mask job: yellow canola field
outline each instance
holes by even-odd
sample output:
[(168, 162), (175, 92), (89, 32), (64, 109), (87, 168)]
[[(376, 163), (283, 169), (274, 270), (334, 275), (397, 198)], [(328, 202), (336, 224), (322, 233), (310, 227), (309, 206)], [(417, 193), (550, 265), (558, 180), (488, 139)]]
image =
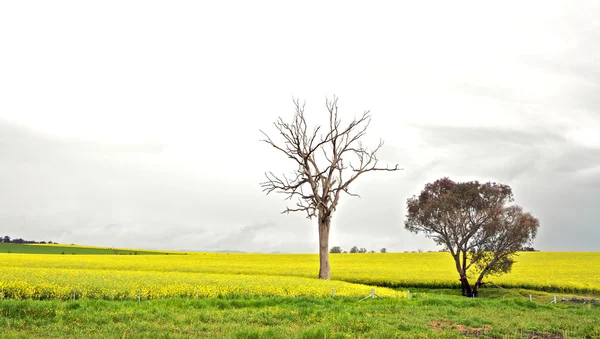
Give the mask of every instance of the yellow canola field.
[[(66, 258), (60, 255), (35, 255), (13, 255), (11, 262), (20, 266), (8, 266), (4, 263), (0, 280), (0, 298), (29, 299), (57, 299), (84, 298), (113, 300), (136, 299), (150, 299), (172, 297), (197, 298), (227, 296), (281, 296), (285, 297), (300, 296), (331, 297), (333, 288), (335, 296), (352, 297), (363, 297), (371, 293), (371, 286), (340, 281), (328, 281), (294, 276), (226, 274), (161, 270), (148, 270), (40, 267), (39, 265), (25, 266), (34, 262), (41, 263)], [(376, 287), (376, 293), (383, 297), (404, 297), (406, 293), (386, 288)], [(75, 256), (79, 259), (87, 259), (86, 263), (102, 264), (104, 255), (94, 256)], [(145, 264), (151, 264), (153, 260), (141, 260), (136, 263), (141, 267)], [(177, 265), (177, 260), (171, 260), (170, 265)], [(146, 256), (136, 256), (136, 258), (151, 258)], [(30, 261), (37, 258), (41, 261)]]
[[(361, 296), (370, 293), (370, 285), (400, 287), (459, 287), (458, 278), (449, 253), (331, 254), (331, 282), (315, 280), (319, 263), (317, 255), (300, 255), (202, 253), (195, 255), (155, 255), (151, 256), (107, 255), (50, 255), (28, 254), (0, 254), (0, 269), (4, 273), (0, 278), (0, 284), (8, 289), (10, 284), (29, 284), (29, 289), (46, 283), (56, 287), (65, 286), (65, 291), (70, 291), (84, 285), (90, 291), (100, 290), (104, 292), (88, 292), (90, 297), (111, 299), (135, 296), (139, 289), (148, 289), (147, 297), (168, 296), (194, 296), (199, 286), (211, 286), (213, 292), (203, 292), (202, 296), (239, 294), (272, 295), (288, 296), (296, 294), (330, 296), (332, 287), (336, 287), (336, 295)], [(511, 273), (485, 279), (503, 287), (520, 287), (540, 290), (600, 294), (600, 253), (568, 252), (520, 253)], [(392, 297), (396, 292), (378, 287), (376, 293)], [(314, 289), (301, 290), (300, 286), (315, 286)], [(341, 285), (344, 281), (363, 285)], [(61, 292), (56, 297), (63, 298), (66, 292)], [(161, 287), (163, 292), (153, 293)]]
[[(351, 282), (358, 282), (383, 286), (413, 286), (435, 288), (461, 288), (454, 263), (450, 253), (406, 253), (364, 254), (360, 257), (353, 258), (350, 254), (336, 255), (332, 260), (332, 277)], [(497, 276), (489, 276), (483, 281), (507, 288), (524, 288), (552, 292), (585, 293), (600, 294), (600, 252), (522, 252), (516, 257), (516, 261), (510, 273)]]

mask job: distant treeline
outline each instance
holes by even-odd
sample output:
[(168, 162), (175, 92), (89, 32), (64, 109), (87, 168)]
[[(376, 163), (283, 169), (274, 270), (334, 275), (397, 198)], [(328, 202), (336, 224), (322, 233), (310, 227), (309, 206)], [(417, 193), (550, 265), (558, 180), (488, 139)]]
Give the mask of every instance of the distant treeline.
[(9, 236), (5, 236), (1, 238), (1, 242), (4, 243), (28, 244), (57, 244), (56, 242), (48, 241), (41, 241), (25, 240), (21, 238), (17, 238), (13, 239)]

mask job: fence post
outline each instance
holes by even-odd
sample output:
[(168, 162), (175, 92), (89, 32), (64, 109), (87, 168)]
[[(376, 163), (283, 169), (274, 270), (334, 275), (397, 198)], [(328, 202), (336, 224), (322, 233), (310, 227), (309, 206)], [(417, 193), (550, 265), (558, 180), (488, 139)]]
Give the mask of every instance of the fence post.
[(530, 302), (532, 302), (532, 296), (530, 293), (529, 298)]
[(408, 289), (407, 291), (407, 299), (410, 299), (411, 297), (410, 291)]
[(335, 288), (332, 288), (332, 292), (331, 297), (334, 298), (335, 296)]
[(73, 300), (77, 299), (76, 298), (76, 291), (74, 288), (73, 293)]
[(371, 293), (371, 298), (374, 299), (375, 297), (375, 288), (372, 288)]
[(557, 302), (556, 295), (554, 295), (553, 302), (555, 305)]
[(141, 303), (141, 289), (138, 289), (138, 303)]

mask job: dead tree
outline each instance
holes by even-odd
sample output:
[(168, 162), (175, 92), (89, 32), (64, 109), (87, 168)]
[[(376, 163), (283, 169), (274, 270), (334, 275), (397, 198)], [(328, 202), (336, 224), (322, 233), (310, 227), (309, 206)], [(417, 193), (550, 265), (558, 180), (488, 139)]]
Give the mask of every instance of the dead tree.
[(264, 141), (282, 153), (294, 162), (296, 169), (290, 176), (283, 175), (278, 176), (270, 172), (265, 173), (267, 180), (260, 185), (267, 194), (274, 192), (286, 194), (286, 200), (297, 198), (297, 203), (293, 208), (288, 207), (281, 213), (298, 212), (305, 212), (309, 219), (316, 217), (318, 221), (320, 265), (319, 279), (330, 279), (329, 251), (328, 242), (332, 215), (338, 205), (341, 193), (358, 196), (350, 191), (350, 186), (361, 174), (374, 171), (399, 171), (398, 165), (391, 167), (379, 167), (377, 153), (383, 145), (383, 140), (372, 150), (362, 145), (361, 138), (366, 134), (372, 115), (366, 110), (360, 117), (343, 126), (338, 116), (337, 97), (332, 100), (326, 99), (326, 107), (329, 114), (329, 123), (327, 127), (316, 126), (311, 132), (308, 128), (304, 112), (304, 106), (298, 99), (294, 99), (295, 113), (291, 123), (284, 122), (280, 116), (274, 124), (282, 139), (282, 143), (277, 143), (261, 130), (265, 137)]

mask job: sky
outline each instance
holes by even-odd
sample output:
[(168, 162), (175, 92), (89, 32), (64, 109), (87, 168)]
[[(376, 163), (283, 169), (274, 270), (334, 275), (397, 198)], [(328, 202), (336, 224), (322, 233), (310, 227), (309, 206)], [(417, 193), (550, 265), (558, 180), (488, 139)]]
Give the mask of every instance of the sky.
[(329, 245), (346, 249), (356, 246), (378, 251), (383, 247), (392, 252), (438, 250), (432, 240), (403, 230), (407, 199), (421, 191), (425, 184), (445, 176), (457, 181), (495, 181), (512, 186), (516, 203), (539, 219), (542, 226), (532, 246), (543, 251), (600, 251), (600, 28), (600, 1), (504, 1), (499, 3), (430, 1), (336, 1), (5, 1), (0, 3), (0, 233), (13, 237), (88, 245), (167, 249), (303, 253), (318, 253), (317, 226), (302, 214), (281, 214), (287, 205), (283, 195), (264, 195), (259, 185), (266, 171), (290, 173), (295, 164), (264, 143), (259, 129), (275, 137), (273, 123), (279, 116), (290, 122), (294, 112), (293, 97), (305, 101), (308, 124), (326, 117), (325, 98), (337, 96), (341, 120), (347, 122), (369, 109), (373, 117), (364, 144), (375, 146), (380, 138), (386, 141), (379, 154), (382, 164), (399, 165), (404, 171), (367, 173), (351, 186), (360, 198), (344, 196), (333, 218)]

